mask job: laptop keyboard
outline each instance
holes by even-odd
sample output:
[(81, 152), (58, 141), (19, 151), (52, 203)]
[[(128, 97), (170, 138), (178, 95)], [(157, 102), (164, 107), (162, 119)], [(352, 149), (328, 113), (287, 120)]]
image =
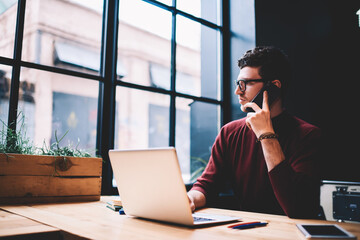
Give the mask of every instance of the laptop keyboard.
[(198, 222), (200, 221), (203, 222), (212, 221), (215, 219), (211, 219), (202, 217), (194, 217), (193, 215), (194, 222)]

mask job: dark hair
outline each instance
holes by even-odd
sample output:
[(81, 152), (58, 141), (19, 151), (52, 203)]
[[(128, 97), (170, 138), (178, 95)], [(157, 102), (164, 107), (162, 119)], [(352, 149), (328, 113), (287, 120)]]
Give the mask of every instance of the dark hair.
[(248, 50), (238, 61), (238, 65), (240, 69), (241, 69), (247, 66), (252, 67), (259, 67), (259, 74), (262, 78), (267, 79), (275, 80), (276, 79), (280, 81), (282, 86), (282, 97), (284, 99), (285, 91), (291, 79), (291, 70), (290, 63), (286, 54), (281, 50), (277, 48), (270, 46), (258, 46), (251, 50)]

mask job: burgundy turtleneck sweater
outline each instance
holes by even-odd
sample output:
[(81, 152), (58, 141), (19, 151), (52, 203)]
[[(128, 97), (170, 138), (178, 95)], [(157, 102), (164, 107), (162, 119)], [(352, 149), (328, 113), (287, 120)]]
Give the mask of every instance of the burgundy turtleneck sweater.
[(200, 191), (205, 195), (208, 203), (216, 195), (225, 182), (230, 182), (235, 195), (238, 200), (238, 208), (241, 210), (277, 214), (284, 214), (294, 218), (315, 218), (319, 212), (320, 181), (319, 177), (318, 158), (320, 139), (320, 129), (298, 118), (292, 116), (285, 111), (283, 113), (272, 119), (274, 130), (279, 136), (279, 141), (285, 156), (285, 160), (268, 172), (263, 153), (261, 143), (257, 143), (255, 134), (246, 126), (245, 118), (233, 121), (224, 126), (217, 137), (213, 146), (211, 156), (208, 164), (201, 177), (198, 178), (192, 189)]

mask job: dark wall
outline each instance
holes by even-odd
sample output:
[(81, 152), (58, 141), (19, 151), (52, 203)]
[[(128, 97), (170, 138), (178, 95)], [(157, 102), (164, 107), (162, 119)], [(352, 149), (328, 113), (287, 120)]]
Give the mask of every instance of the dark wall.
[(293, 79), (286, 98), (285, 106), (293, 114), (321, 128), (323, 132), (323, 150), (322, 159), (324, 166), (324, 179), (351, 181), (360, 181), (360, 172), (358, 167), (360, 160), (360, 111), (360, 77), (359, 73), (360, 63), (360, 29), (356, 13), (360, 6), (360, 1), (306, 0), (299, 1), (279, 0), (255, 0), (256, 45), (274, 45), (284, 50), (289, 56), (292, 63), (293, 73)]

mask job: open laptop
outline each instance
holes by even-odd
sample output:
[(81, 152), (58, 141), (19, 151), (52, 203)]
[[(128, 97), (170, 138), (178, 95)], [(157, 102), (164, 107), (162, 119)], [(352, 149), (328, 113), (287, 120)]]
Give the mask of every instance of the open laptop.
[(135, 150), (110, 150), (109, 155), (115, 179), (124, 210), (127, 215), (149, 219), (168, 222), (190, 226), (227, 222), (239, 220), (239, 217), (222, 216), (199, 213), (192, 214), (184, 183), (182, 178), (175, 148), (171, 147), (167, 148), (162, 148)]

